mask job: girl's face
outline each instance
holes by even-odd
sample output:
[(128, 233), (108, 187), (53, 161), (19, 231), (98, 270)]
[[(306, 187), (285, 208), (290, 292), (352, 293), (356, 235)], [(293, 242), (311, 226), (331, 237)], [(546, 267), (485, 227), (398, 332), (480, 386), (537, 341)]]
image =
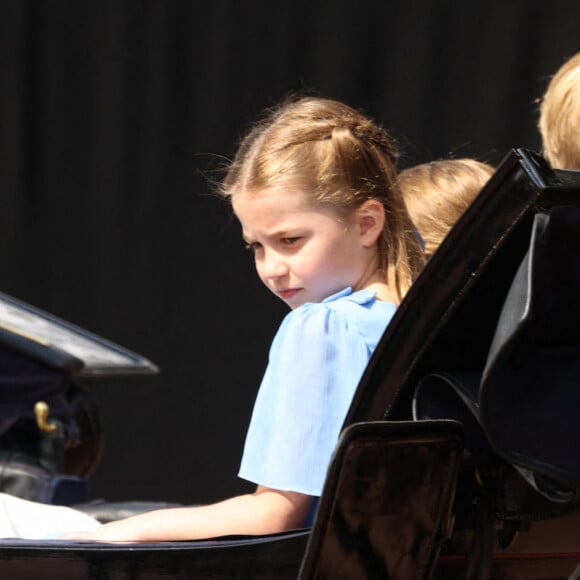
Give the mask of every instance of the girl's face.
[(364, 287), (370, 277), (376, 273), (376, 235), (370, 235), (359, 210), (348, 220), (340, 219), (335, 212), (309, 204), (306, 195), (299, 190), (287, 188), (261, 190), (257, 193), (242, 192), (234, 195), (232, 201), (234, 211), (242, 225), (243, 237), (254, 254), (257, 273), (265, 285), (293, 309), (307, 302), (320, 302), (325, 298), (348, 287), (358, 290)]

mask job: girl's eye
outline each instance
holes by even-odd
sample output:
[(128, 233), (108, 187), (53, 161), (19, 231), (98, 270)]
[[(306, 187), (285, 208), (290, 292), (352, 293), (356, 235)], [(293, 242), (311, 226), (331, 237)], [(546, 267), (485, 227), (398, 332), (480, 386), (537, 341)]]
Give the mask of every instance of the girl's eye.
[(283, 245), (288, 246), (290, 247), (295, 245), (299, 242), (301, 238), (299, 237), (286, 237), (281, 240), (283, 244)]

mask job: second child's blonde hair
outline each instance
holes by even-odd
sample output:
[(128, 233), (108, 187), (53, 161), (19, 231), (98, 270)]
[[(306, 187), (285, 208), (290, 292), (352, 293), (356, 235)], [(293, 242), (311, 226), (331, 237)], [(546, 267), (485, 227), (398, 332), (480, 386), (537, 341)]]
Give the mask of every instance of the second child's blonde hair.
[(399, 184), (410, 216), (424, 242), (425, 255), (428, 260), (467, 207), (482, 189), (494, 171), (492, 166), (469, 158), (440, 160), (425, 163), (403, 170), (399, 176)]
[(358, 111), (338, 101), (312, 97), (308, 97), (284, 103), (270, 112), (243, 140), (222, 184), (222, 191), (227, 197), (242, 192), (254, 192), (275, 187), (290, 186), (311, 195), (313, 204), (330, 208), (341, 217), (349, 216), (367, 200), (376, 199), (384, 206), (386, 216), (385, 226), (379, 240), (380, 268), (384, 269), (386, 282), (399, 303), (422, 268), (423, 258), (420, 246), (396, 183), (396, 168), (397, 154), (393, 141), (384, 130)]
[(564, 63), (551, 80), (541, 102), (538, 126), (542, 137), (542, 148), (544, 156), (554, 168), (567, 169), (580, 169), (580, 51)]

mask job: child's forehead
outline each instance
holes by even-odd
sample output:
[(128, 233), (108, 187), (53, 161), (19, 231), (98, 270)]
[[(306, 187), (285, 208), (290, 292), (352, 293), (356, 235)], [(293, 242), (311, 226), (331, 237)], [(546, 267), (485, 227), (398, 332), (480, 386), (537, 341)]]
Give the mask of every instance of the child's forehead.
[(313, 199), (301, 190), (284, 188), (271, 188), (257, 191), (246, 191), (237, 193), (232, 196), (232, 203), (234, 211), (244, 230), (249, 236), (253, 230), (261, 230), (265, 231), (283, 229), (291, 226), (296, 222), (301, 222), (307, 215), (320, 214), (330, 214), (328, 210), (315, 203)]

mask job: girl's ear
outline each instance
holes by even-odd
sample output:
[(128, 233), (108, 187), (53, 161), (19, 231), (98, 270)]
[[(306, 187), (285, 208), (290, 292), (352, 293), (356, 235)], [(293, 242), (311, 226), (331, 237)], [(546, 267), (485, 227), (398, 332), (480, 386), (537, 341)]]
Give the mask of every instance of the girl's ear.
[(386, 218), (383, 204), (377, 200), (371, 199), (362, 204), (357, 210), (357, 222), (364, 247), (371, 247), (375, 246), (384, 228)]

